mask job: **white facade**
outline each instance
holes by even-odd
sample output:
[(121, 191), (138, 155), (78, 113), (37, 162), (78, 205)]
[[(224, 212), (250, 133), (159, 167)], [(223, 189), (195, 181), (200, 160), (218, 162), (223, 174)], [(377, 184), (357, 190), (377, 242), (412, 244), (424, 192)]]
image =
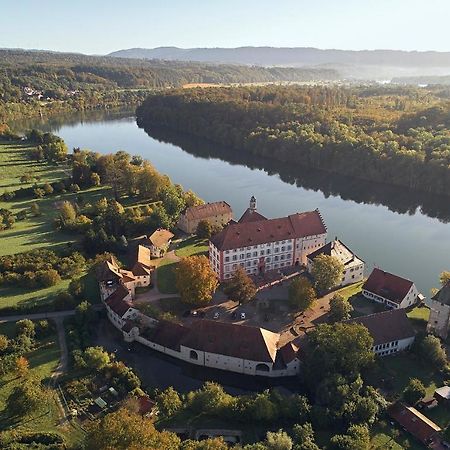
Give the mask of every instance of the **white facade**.
[(406, 308), (414, 305), (417, 301), (419, 294), (419, 292), (414, 284), (412, 284), (408, 292), (405, 296), (400, 303), (394, 302), (384, 297), (364, 289), (362, 291), (363, 296), (370, 300), (376, 301), (376, 302), (384, 304), (388, 307), (393, 309), (400, 308)]
[(430, 314), (427, 326), (427, 332), (435, 335), (443, 339), (447, 339), (450, 320), (450, 305), (437, 301), (433, 299), (428, 299), (424, 302), (430, 309)]
[(378, 356), (382, 357), (397, 353), (397, 352), (402, 351), (409, 349), (412, 345), (414, 341), (415, 337), (413, 336), (408, 338), (384, 343), (376, 345), (372, 347), (373, 352)]
[(262, 272), (281, 269), (298, 265), (306, 264), (306, 255), (321, 247), (325, 244), (326, 237), (326, 233), (323, 234), (271, 242), (223, 251), (218, 250), (211, 241), (209, 244), (209, 253), (210, 265), (216, 273), (220, 280), (225, 280), (231, 278), (232, 274), (239, 266), (244, 268), (249, 275), (256, 275)]

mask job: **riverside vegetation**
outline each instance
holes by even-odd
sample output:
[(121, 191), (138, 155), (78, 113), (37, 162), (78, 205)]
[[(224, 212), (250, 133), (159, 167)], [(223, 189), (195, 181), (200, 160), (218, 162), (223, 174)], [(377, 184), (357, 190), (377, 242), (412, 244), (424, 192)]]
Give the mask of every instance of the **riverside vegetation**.
[(450, 143), (449, 120), (450, 102), (447, 90), (438, 87), (427, 89), (407, 87), (360, 87), (350, 88), (335, 86), (262, 86), (204, 89), (174, 90), (149, 96), (137, 110), (138, 124), (150, 132), (153, 127), (161, 126), (199, 136), (229, 148), (278, 161), (380, 183), (396, 185), (423, 192), (447, 195), (450, 191)]

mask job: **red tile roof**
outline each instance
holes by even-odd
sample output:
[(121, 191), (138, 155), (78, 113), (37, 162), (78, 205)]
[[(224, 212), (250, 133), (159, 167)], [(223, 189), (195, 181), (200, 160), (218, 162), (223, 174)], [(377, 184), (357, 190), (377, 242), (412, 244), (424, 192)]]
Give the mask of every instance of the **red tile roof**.
[(396, 275), (381, 270), (377, 268), (374, 268), (368, 279), (367, 279), (362, 288), (363, 289), (385, 298), (398, 304), (402, 302), (413, 284), (413, 282)]
[(189, 328), (179, 324), (164, 320), (159, 322), (157, 326), (152, 330), (148, 330), (147, 338), (152, 342), (171, 349), (176, 351), (180, 351), (180, 343), (184, 336), (186, 336), (190, 332)]
[(247, 209), (243, 214), (239, 220), (238, 223), (244, 223), (268, 220), (268, 219), (259, 213), (257, 211), (250, 208), (247, 208)]
[(111, 310), (121, 317), (125, 314), (132, 305), (131, 299), (127, 299), (130, 295), (128, 289), (124, 286), (120, 284), (116, 290), (105, 300), (105, 302)]
[(183, 339), (180, 345), (196, 350), (255, 361), (270, 362), (275, 362), (279, 338), (279, 334), (260, 328), (243, 325), (239, 325), (208, 320), (202, 320), (197, 323)]
[(219, 202), (208, 203), (201, 205), (186, 208), (186, 209), (183, 213), (188, 220), (198, 220), (207, 219), (214, 216), (228, 214), (232, 214), (232, 210), (230, 205), (224, 201), (217, 201)]
[(279, 349), (278, 352), (280, 353), (284, 363), (286, 365), (292, 361), (297, 357), (298, 351), (299, 350), (297, 346), (291, 342), (289, 342)]
[(440, 427), (414, 408), (409, 407), (399, 402), (388, 408), (388, 414), (393, 418), (406, 430), (424, 444), (428, 445), (433, 438), (435, 438), (437, 434), (441, 429)]
[(213, 245), (220, 250), (226, 250), (272, 242), (322, 234), (326, 233), (326, 229), (319, 211), (313, 211), (294, 214), (284, 218), (268, 219), (254, 222), (232, 223), (228, 225), (220, 232), (211, 238)]
[(148, 238), (149, 242), (154, 246), (158, 248), (162, 248), (163, 246), (167, 245), (174, 236), (174, 234), (168, 230), (167, 229), (159, 228), (151, 234)]
[(409, 338), (415, 336), (415, 333), (411, 323), (406, 314), (405, 309), (395, 309), (391, 310), (355, 318), (348, 321), (350, 323), (358, 323), (364, 325), (372, 336), (374, 341), (374, 345), (377, 345)]
[(150, 412), (155, 407), (156, 403), (147, 396), (142, 396), (138, 398), (139, 412), (139, 414), (144, 415)]

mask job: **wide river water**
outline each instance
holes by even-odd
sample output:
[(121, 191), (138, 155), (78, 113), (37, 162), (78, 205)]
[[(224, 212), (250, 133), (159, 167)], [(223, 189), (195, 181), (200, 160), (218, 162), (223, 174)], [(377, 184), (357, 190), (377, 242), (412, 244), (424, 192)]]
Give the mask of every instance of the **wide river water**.
[(50, 130), (62, 137), (70, 148), (79, 147), (105, 153), (121, 150), (140, 155), (152, 162), (159, 171), (170, 176), (173, 181), (195, 191), (206, 201), (226, 200), (232, 207), (236, 218), (248, 207), (250, 196), (255, 195), (258, 202), (258, 210), (268, 217), (277, 217), (300, 211), (305, 211), (319, 208), (326, 223), (330, 239), (337, 236), (341, 239), (366, 262), (366, 273), (376, 266), (413, 280), (425, 296), (429, 296), (430, 288), (438, 286), (438, 278), (441, 271), (450, 269), (450, 198), (429, 197), (412, 192), (331, 176), (325, 173), (283, 166), (273, 162), (253, 159), (233, 151), (221, 148), (214, 144), (160, 130), (150, 131), (150, 135), (137, 127), (133, 111), (108, 113), (93, 112), (81, 115), (71, 115), (50, 120), (16, 124), (16, 129), (33, 126), (46, 131)]

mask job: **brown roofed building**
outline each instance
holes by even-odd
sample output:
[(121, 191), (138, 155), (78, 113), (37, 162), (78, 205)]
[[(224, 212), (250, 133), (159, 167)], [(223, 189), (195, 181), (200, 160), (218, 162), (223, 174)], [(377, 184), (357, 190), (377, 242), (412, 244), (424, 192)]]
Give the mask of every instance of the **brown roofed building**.
[(430, 448), (437, 449), (445, 448), (441, 444), (441, 439), (439, 434), (441, 428), (413, 407), (407, 406), (403, 403), (397, 402), (388, 408), (387, 413), (400, 424), (402, 428), (408, 432), (423, 444)]
[[(323, 246), (326, 238), (326, 227), (318, 210), (293, 214), (284, 218), (267, 219), (256, 212), (256, 200), (252, 197), (249, 208), (241, 218), (239, 222), (231, 222), (220, 232), (210, 239), (209, 252), (210, 264), (221, 281), (228, 279), (239, 266), (243, 267), (248, 274), (256, 275), (272, 270), (277, 270), (295, 265), (306, 264), (306, 255)], [(257, 220), (251, 218), (256, 216)]]
[(410, 348), (414, 341), (415, 337), (415, 333), (411, 323), (403, 309), (395, 309), (360, 317), (349, 320), (348, 323), (356, 323), (364, 325), (368, 330), (374, 340), (374, 344), (372, 349), (377, 356), (387, 356)]
[(149, 236), (144, 239), (144, 246), (150, 249), (151, 257), (156, 258), (160, 258), (165, 254), (169, 247), (174, 234), (167, 229), (159, 228)]
[(207, 203), (202, 205), (189, 207), (181, 214), (177, 224), (177, 227), (186, 233), (191, 234), (196, 233), (198, 223), (204, 220), (208, 221), (211, 225), (224, 226), (229, 223), (232, 218), (232, 210), (229, 204), (224, 201), (217, 201), (219, 202)]
[(415, 304), (421, 298), (423, 298), (412, 281), (379, 269), (375, 268), (370, 275), (362, 287), (362, 292), (363, 296), (369, 299), (386, 305), (391, 308), (406, 308)]

